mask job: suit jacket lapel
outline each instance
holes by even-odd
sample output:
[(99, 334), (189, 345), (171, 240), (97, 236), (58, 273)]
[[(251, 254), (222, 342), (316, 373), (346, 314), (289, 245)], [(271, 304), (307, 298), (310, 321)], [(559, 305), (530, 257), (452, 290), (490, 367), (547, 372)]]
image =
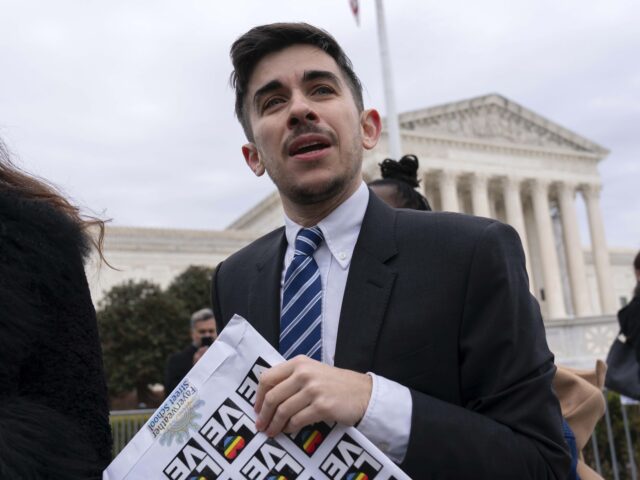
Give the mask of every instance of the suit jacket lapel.
[(281, 234), (276, 236), (272, 242), (264, 249), (255, 266), (256, 273), (250, 286), (250, 294), (248, 314), (248, 319), (256, 329), (274, 348), (278, 349), (279, 343), (280, 319), (280, 288), (283, 262), (286, 245), (285, 231), (283, 227)]
[(375, 349), (395, 279), (397, 273), (385, 263), (398, 252), (394, 236), (396, 217), (396, 212), (370, 192), (370, 198), (351, 262), (341, 310), (334, 363), (339, 367), (363, 372), (371, 369), (373, 362)]

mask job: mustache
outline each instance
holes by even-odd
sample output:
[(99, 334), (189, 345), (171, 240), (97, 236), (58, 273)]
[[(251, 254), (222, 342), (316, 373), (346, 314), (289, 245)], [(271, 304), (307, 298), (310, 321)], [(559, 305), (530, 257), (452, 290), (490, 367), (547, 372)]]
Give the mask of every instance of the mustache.
[(284, 144), (283, 151), (285, 155), (288, 153), (290, 145), (300, 136), (306, 134), (319, 134), (328, 137), (332, 145), (337, 144), (337, 138), (334, 132), (328, 129), (323, 128), (313, 123), (303, 122), (296, 125), (292, 133), (287, 138)]

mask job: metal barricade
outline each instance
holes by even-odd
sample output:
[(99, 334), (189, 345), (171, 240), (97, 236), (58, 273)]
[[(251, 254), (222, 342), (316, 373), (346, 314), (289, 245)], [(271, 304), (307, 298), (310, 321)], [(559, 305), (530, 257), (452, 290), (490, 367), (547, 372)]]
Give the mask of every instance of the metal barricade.
[(142, 409), (138, 410), (110, 411), (110, 422), (113, 438), (113, 456), (115, 457), (126, 445), (147, 421), (154, 411), (154, 409)]
[(591, 467), (595, 469), (601, 476), (615, 480), (638, 480), (636, 459), (639, 455), (634, 446), (634, 439), (638, 433), (632, 422), (637, 426), (640, 415), (640, 408), (637, 401), (620, 397), (615, 393), (604, 390), (604, 394), (607, 399), (607, 407), (604, 417), (598, 424), (594, 430), (589, 447), (584, 450), (590, 449), (589, 462)]

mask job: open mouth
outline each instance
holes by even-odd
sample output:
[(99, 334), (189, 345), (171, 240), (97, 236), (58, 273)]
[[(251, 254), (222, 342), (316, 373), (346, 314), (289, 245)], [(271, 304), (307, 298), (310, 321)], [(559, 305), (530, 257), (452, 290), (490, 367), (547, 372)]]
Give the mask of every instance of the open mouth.
[(321, 152), (331, 147), (332, 141), (329, 136), (320, 134), (313, 133), (300, 135), (290, 142), (287, 149), (288, 155), (292, 157), (299, 157), (302, 159), (309, 159), (316, 158), (317, 155), (322, 155)]
[(322, 142), (312, 142), (308, 143), (295, 147), (290, 150), (290, 155), (294, 156), (324, 149), (330, 146), (328, 143)]

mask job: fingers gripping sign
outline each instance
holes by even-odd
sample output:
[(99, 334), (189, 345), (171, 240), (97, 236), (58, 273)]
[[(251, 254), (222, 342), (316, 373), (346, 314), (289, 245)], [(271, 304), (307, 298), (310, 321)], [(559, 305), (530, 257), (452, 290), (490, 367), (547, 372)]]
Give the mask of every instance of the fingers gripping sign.
[(301, 355), (275, 366), (264, 372), (260, 378), (256, 397), (255, 410), (258, 415), (256, 422), (257, 429), (272, 437), (281, 432), (293, 433), (308, 425), (322, 421), (327, 422), (336, 422), (350, 426), (355, 425), (365, 414), (372, 392), (372, 380), (369, 375), (330, 366)]

